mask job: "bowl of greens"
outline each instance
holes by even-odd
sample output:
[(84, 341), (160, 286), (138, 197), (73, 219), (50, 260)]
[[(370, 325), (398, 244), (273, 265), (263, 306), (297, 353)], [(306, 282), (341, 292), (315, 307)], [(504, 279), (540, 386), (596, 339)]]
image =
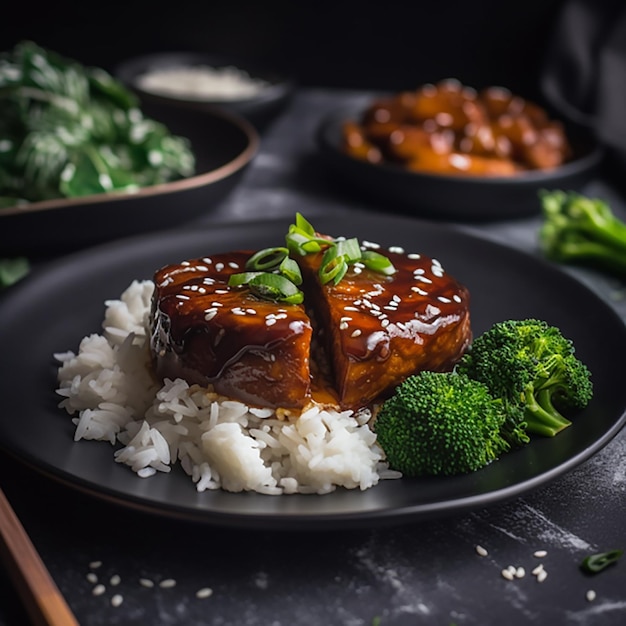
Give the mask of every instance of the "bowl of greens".
[(0, 256), (54, 252), (91, 245), (122, 236), (170, 228), (206, 214), (231, 191), (258, 150), (259, 136), (250, 123), (238, 116), (220, 110), (186, 111), (184, 115), (175, 111), (151, 110), (120, 82), (101, 68), (86, 67), (26, 40), (0, 58)]

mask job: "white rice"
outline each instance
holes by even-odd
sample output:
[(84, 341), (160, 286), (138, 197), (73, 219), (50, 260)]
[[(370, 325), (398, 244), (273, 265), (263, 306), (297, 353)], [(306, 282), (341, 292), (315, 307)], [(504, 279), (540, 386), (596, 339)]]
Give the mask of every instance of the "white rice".
[(106, 301), (102, 334), (92, 334), (83, 338), (76, 353), (70, 351), (54, 355), (59, 362), (57, 393), (64, 398), (58, 405), (72, 415), (75, 428), (74, 440), (104, 440), (114, 446), (113, 457), (116, 462), (126, 464), (140, 477), (146, 478), (160, 472), (169, 472), (177, 462), (200, 491), (221, 489), (233, 492), (250, 491), (273, 495), (297, 493), (330, 493), (338, 487), (364, 490), (377, 484), (380, 479), (401, 477), (399, 473), (389, 470), (374, 433), (368, 425), (369, 412), (336, 411), (313, 405), (296, 420), (280, 419), (273, 410), (253, 407), (219, 396), (210, 389), (188, 385), (183, 379), (165, 380), (162, 385), (152, 377), (147, 332), (151, 298), (154, 286), (151, 281), (133, 281), (117, 300)]

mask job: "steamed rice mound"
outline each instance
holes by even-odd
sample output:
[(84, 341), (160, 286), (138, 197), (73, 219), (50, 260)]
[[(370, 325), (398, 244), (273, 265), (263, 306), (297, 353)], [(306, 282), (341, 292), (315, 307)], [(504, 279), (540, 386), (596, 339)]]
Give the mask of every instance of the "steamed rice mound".
[(270, 409), (253, 407), (219, 396), (210, 389), (189, 385), (182, 379), (158, 381), (153, 377), (147, 328), (154, 285), (151, 281), (133, 281), (117, 300), (106, 300), (102, 334), (92, 334), (83, 338), (76, 353), (70, 351), (54, 355), (59, 363), (57, 393), (64, 398), (58, 405), (72, 416), (75, 427), (74, 439), (104, 441), (114, 445), (113, 459), (130, 467), (139, 477), (148, 477), (158, 472), (168, 472), (178, 462), (199, 491), (221, 489), (233, 492), (252, 491), (266, 494), (329, 493), (338, 487), (368, 489), (384, 478), (397, 478), (400, 474), (389, 470), (374, 433), (368, 426), (370, 412), (335, 411), (311, 404), (297, 419), (290, 420)]

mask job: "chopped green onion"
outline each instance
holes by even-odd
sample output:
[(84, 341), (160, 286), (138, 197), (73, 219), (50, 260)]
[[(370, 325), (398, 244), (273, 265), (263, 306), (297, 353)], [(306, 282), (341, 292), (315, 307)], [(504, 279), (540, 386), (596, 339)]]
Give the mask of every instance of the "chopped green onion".
[(369, 269), (387, 275), (395, 273), (395, 268), (390, 260), (385, 256), (373, 250), (364, 250), (362, 254), (361, 262)]
[(273, 247), (263, 249), (253, 254), (246, 262), (246, 269), (258, 271), (269, 271), (277, 268), (281, 263), (289, 254), (289, 250), (284, 247)]
[(331, 281), (336, 285), (342, 280), (346, 273), (348, 268), (348, 265), (343, 256), (333, 257), (328, 263), (323, 263), (318, 272), (321, 284), (325, 284)]
[(294, 283), (285, 277), (277, 274), (261, 273), (250, 280), (248, 284), (251, 289), (258, 295), (264, 299), (275, 300), (292, 303), (299, 303), (303, 301), (303, 294)]
[(261, 298), (268, 300), (273, 300), (291, 304), (298, 304), (303, 302), (304, 296), (302, 292), (298, 289), (297, 285), (286, 277), (279, 274), (264, 272), (244, 272), (231, 275), (228, 282), (229, 286), (240, 286), (247, 285), (251, 291)]
[(350, 239), (338, 240), (336, 242), (337, 255), (342, 255), (348, 263), (351, 263), (360, 260), (362, 255), (361, 249), (358, 241), (355, 237)]
[(583, 560), (581, 564), (581, 568), (588, 573), (593, 574), (600, 572), (612, 564), (616, 563), (622, 555), (624, 551), (615, 549), (611, 551), (590, 555)]
[(279, 267), (279, 272), (293, 282), (294, 284), (298, 285), (302, 284), (302, 275), (299, 267), (296, 261), (287, 256), (282, 260), (282, 261)]
[(228, 286), (239, 286), (248, 284), (253, 278), (257, 276), (261, 272), (245, 272), (241, 273), (233, 274), (229, 277)]

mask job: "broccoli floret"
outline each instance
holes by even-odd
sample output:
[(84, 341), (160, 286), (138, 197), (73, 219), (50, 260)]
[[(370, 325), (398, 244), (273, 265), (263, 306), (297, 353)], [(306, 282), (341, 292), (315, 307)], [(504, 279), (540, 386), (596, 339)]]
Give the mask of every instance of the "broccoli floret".
[(510, 447), (499, 434), (505, 415), (500, 401), (493, 398), (485, 385), (466, 376), (452, 372), (439, 373), (424, 371), (410, 377), (397, 387), (393, 395), (383, 403), (376, 416), (374, 427), (378, 441), (385, 453), (391, 468), (401, 471), (405, 476), (444, 475), (464, 474), (480, 469), (496, 459)]
[(622, 276), (626, 275), (626, 222), (617, 217), (607, 203), (599, 199), (592, 199), (574, 192), (543, 190), (540, 195), (544, 220), (539, 231), (539, 243), (546, 257), (557, 262), (586, 265)]
[(474, 339), (471, 346), (456, 367), (457, 371), (485, 384), (494, 397), (501, 398), (507, 407), (523, 409), (523, 422), (528, 433), (549, 436), (554, 436), (572, 423), (565, 414), (583, 409), (592, 398), (593, 390), (589, 369), (575, 355), (574, 343), (562, 334), (560, 330), (544, 321), (530, 318), (521, 320), (508, 320), (494, 324), (491, 328)]

